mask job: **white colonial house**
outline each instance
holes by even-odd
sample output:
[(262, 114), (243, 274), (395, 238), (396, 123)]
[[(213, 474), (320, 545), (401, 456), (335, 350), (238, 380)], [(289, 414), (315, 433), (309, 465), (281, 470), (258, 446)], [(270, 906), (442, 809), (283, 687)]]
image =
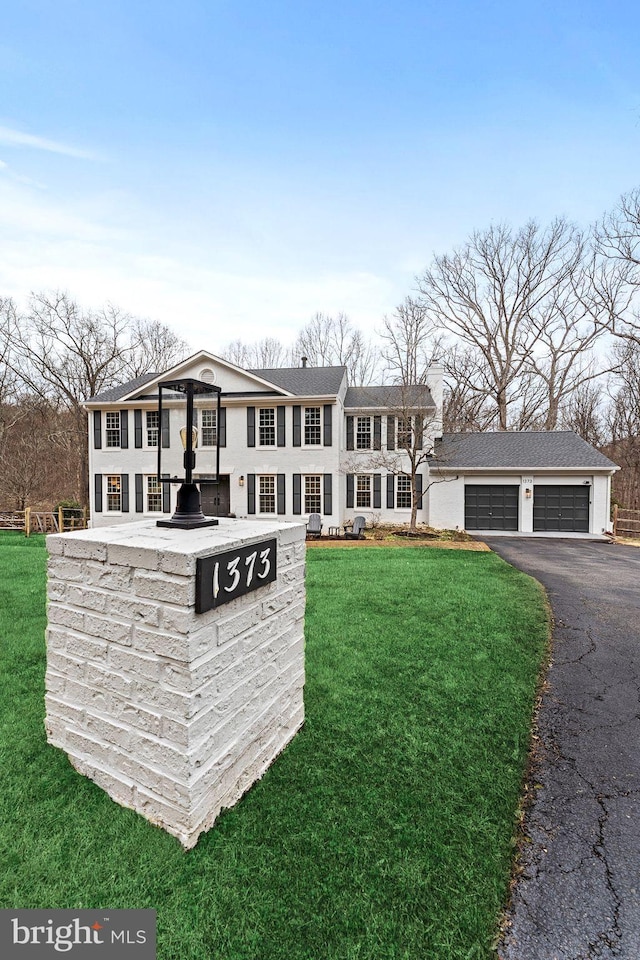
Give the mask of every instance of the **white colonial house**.
[[(163, 477), (184, 475), (180, 430), (185, 424), (185, 401), (163, 389), (162, 418), (158, 414), (158, 383), (186, 378), (198, 379), (222, 389), (219, 419), (214, 398), (196, 396), (194, 413), (198, 434), (194, 480), (212, 478), (219, 446), (220, 470), (218, 483), (201, 485), (203, 511), (206, 515), (306, 520), (311, 513), (320, 513), (325, 533), (362, 514), (370, 522), (405, 524), (410, 520), (412, 500), (416, 496), (418, 521), (439, 528), (552, 535), (600, 535), (609, 528), (610, 480), (616, 466), (573, 433), (499, 433), (444, 435), (442, 431), (443, 368), (434, 364), (424, 386), (407, 389), (385, 386), (347, 387), (346, 367), (309, 367), (304, 359), (297, 368), (244, 370), (203, 350), (169, 370), (146, 375), (94, 396), (88, 402), (91, 519), (95, 527), (174, 512), (177, 485), (159, 483), (157, 473), (159, 451)], [(412, 445), (419, 464), (413, 487), (406, 446)]]

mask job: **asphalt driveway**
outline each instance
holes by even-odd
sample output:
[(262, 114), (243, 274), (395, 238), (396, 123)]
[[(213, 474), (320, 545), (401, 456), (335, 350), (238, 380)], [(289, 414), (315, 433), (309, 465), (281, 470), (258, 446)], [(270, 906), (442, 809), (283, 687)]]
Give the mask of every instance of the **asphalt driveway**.
[(541, 748), (534, 802), (525, 827), (530, 840), (524, 855), (524, 873), (516, 885), (509, 925), (498, 954), (504, 960), (589, 960), (595, 958), (640, 959), (640, 549), (599, 542), (558, 540), (489, 538), (485, 541), (504, 559), (538, 579), (547, 590), (554, 616), (553, 659), (539, 719)]

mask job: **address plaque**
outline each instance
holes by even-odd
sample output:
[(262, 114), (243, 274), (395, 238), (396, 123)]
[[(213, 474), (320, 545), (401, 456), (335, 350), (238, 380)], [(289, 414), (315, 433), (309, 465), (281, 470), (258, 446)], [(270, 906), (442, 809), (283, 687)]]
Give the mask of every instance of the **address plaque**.
[(203, 613), (277, 580), (277, 542), (275, 538), (244, 546), (237, 549), (196, 559), (196, 598), (195, 613)]

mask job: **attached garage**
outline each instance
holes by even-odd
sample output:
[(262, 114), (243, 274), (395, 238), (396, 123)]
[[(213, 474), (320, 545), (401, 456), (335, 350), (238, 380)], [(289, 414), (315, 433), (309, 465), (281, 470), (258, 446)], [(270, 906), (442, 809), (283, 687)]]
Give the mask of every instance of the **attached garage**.
[(519, 485), (497, 485), (465, 484), (465, 530), (500, 530), (517, 531), (519, 516)]
[(611, 528), (610, 513), (611, 477), (618, 467), (597, 450), (571, 431), (545, 432), (540, 431), (520, 432), (503, 431), (491, 433), (447, 434), (435, 443), (433, 457), (429, 464), (428, 521), (434, 528), (463, 529), (476, 533), (560, 537), (601, 537)]
[(583, 484), (578, 486), (568, 485), (541, 485), (537, 484), (534, 488), (533, 527), (534, 532), (589, 532), (591, 484)]

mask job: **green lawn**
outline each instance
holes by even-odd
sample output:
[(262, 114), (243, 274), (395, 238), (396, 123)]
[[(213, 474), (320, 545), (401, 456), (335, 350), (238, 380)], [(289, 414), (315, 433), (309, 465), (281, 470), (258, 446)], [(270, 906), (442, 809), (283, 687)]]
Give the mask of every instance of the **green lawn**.
[(158, 911), (158, 960), (396, 960), (473, 960), (492, 956), (491, 943), (507, 890), (514, 828), (538, 672), (545, 653), (549, 625), (539, 586), (490, 553), (411, 548), (325, 549), (308, 552), (306, 726), (258, 784), (187, 854), (174, 839), (130, 811), (117, 807), (100, 789), (74, 771), (62, 753), (46, 744), (43, 725), (45, 551), (42, 539), (0, 533), (0, 846), (0, 907), (152, 907)]

